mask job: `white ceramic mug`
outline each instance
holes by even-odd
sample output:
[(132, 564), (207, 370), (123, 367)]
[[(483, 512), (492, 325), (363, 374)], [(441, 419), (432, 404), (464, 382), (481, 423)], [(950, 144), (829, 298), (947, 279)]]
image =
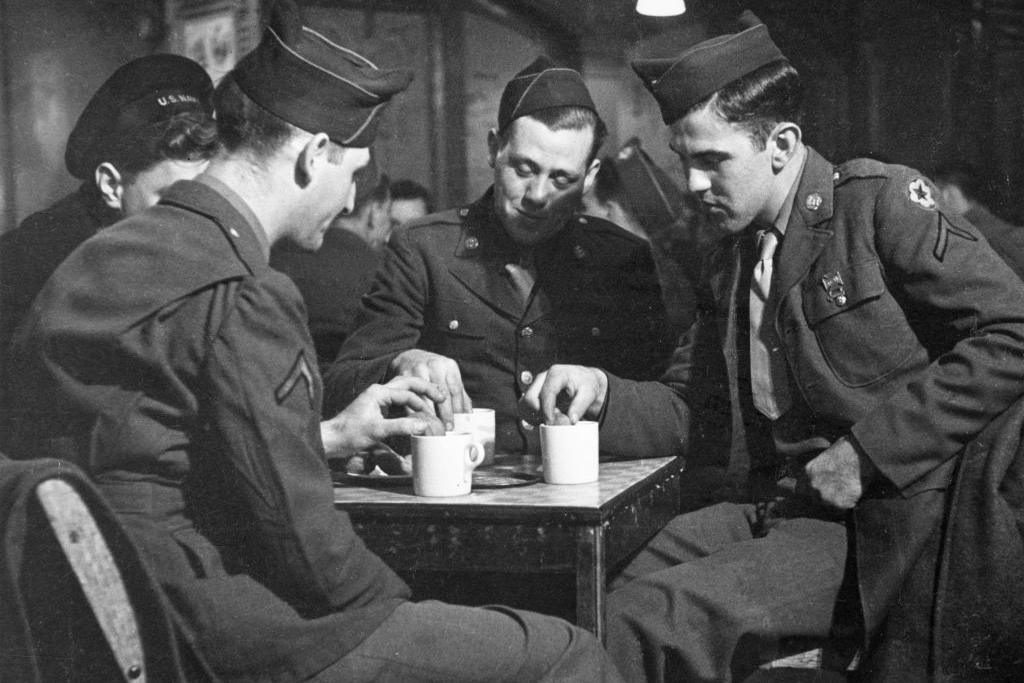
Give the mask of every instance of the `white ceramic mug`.
[(482, 464), (490, 464), (494, 462), (495, 448), (495, 410), (488, 408), (473, 408), (471, 413), (457, 413), (453, 414), (455, 432), (468, 432), (474, 435), (484, 450), (484, 459)]
[(597, 481), (599, 470), (599, 430), (597, 421), (581, 421), (573, 425), (553, 425), (541, 424), (540, 429), (543, 475), (545, 482), (552, 484), (579, 484)]
[(472, 471), (483, 462), (483, 450), (471, 433), (453, 431), (440, 436), (412, 436), (412, 464), (413, 490), (416, 495), (431, 497), (444, 497), (465, 495), (470, 493), (472, 485)]

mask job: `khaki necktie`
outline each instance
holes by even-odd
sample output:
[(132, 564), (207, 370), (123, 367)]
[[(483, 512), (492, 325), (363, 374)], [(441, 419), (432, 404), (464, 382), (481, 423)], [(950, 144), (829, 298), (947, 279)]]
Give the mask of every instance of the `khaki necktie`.
[(516, 289), (519, 293), (525, 307), (529, 304), (536, 277), (532, 253), (525, 252), (521, 255), (519, 263), (506, 263), (505, 268)]
[(755, 266), (751, 284), (749, 303), (749, 315), (751, 370), (751, 382), (754, 407), (772, 421), (787, 411), (791, 404), (785, 360), (779, 342), (770, 324), (762, 326), (765, 308), (769, 295), (773, 269), (773, 257), (779, 242), (779, 236), (776, 230), (758, 231), (759, 259)]

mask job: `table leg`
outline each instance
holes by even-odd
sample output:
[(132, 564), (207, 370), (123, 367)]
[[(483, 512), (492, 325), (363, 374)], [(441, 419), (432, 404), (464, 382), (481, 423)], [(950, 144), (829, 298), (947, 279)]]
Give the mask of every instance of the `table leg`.
[(577, 625), (592, 631), (603, 642), (605, 634), (605, 608), (606, 586), (605, 546), (604, 529), (600, 523), (595, 526), (581, 526), (577, 533), (576, 580), (576, 603)]

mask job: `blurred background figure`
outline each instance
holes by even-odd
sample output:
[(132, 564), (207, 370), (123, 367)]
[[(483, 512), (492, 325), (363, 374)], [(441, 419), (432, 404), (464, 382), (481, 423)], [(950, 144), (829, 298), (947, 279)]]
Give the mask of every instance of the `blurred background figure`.
[(703, 252), (710, 240), (703, 237), (702, 215), (695, 205), (695, 198), (681, 190), (669, 176), (643, 150), (639, 139), (633, 137), (616, 154), (604, 157), (591, 192), (583, 197), (583, 213), (608, 220), (649, 242), (657, 270), (669, 323), (676, 337), (687, 330), (692, 322), (695, 312), (694, 284), (699, 276)]
[(390, 214), (392, 229), (398, 228), (413, 220), (426, 216), (434, 211), (433, 200), (431, 193), (426, 187), (410, 179), (401, 179), (393, 182), (390, 187), (391, 201)]
[(270, 265), (290, 277), (297, 286), (305, 302), (309, 324), (321, 369), (329, 365), (352, 328), (361, 297), (368, 289), (373, 275), (381, 262), (383, 250), (391, 234), (389, 180), (387, 174), (381, 174), (372, 158), (370, 163), (356, 174), (356, 197), (351, 214), (341, 214), (332, 221), (319, 250), (311, 252), (289, 242), (280, 242), (272, 248)]
[(939, 167), (932, 176), (940, 192), (941, 202), (946, 210), (962, 217), (978, 228), (998, 253), (1014, 270), (1020, 277), (1024, 278), (1024, 228), (1013, 225), (996, 215), (990, 210), (991, 198), (976, 168), (967, 163), (955, 162)]
[(79, 189), (51, 206), (26, 218), (18, 227), (0, 237), (0, 343), (5, 351), (13, 332), (54, 270), (81, 242), (125, 216), (137, 213), (158, 202), (160, 191), (178, 179), (189, 179), (201, 172), (218, 147), (211, 99), (213, 84), (203, 68), (188, 58), (169, 54), (158, 54), (139, 58), (120, 67), (100, 87), (83, 110), (66, 143), (65, 164), (71, 175), (83, 181)]

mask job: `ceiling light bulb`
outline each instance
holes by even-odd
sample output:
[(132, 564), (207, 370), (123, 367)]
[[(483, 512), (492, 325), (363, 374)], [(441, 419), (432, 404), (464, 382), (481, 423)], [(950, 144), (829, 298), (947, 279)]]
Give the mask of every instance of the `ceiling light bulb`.
[(665, 17), (681, 15), (685, 12), (685, 4), (684, 0), (638, 0), (636, 7), (637, 13), (647, 16), (661, 17)]

